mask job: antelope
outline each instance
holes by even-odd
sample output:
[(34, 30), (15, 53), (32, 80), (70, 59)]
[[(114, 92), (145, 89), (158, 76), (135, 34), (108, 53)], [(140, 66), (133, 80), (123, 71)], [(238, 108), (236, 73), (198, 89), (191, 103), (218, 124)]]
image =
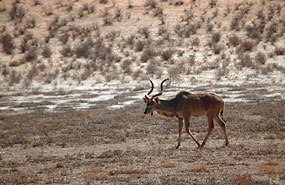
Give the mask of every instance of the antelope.
[[(199, 147), (203, 147), (211, 133), (214, 128), (214, 120), (219, 124), (224, 134), (225, 143), (226, 147), (229, 143), (227, 135), (226, 130), (225, 122), (223, 118), (224, 102), (222, 98), (212, 93), (194, 94), (184, 91), (180, 91), (173, 99), (165, 100), (159, 99), (159, 97), (163, 92), (163, 83), (170, 79), (166, 79), (161, 82), (161, 89), (159, 93), (154, 95), (150, 98), (149, 97), (153, 90), (154, 86), (152, 81), (150, 80), (151, 85), (152, 85), (151, 89), (143, 99), (146, 104), (146, 108), (144, 114), (149, 114), (153, 115), (153, 112), (157, 113), (159, 117), (160, 116), (169, 118), (174, 117), (178, 117), (179, 134), (178, 139), (178, 143), (176, 149), (180, 147), (181, 138), (181, 134), (183, 126), (183, 120), (184, 122), (186, 131), (197, 145)], [(189, 129), (190, 125), (190, 116), (199, 117), (203, 115), (207, 116), (208, 122), (208, 132), (203, 141), (202, 145), (198, 142)]]

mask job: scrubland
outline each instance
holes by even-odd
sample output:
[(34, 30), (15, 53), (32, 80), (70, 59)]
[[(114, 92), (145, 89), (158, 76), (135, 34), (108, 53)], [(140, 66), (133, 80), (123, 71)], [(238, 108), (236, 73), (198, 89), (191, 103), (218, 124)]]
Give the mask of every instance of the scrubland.
[[(285, 118), (284, 114), (285, 54), (285, 2), (281, 0), (231, 0), (120, 0), (48, 0), (0, 0), (0, 184), (285, 184)], [(225, 98), (226, 108), (224, 112), (230, 145), (225, 148), (222, 130), (217, 125), (204, 148), (198, 148), (188, 135), (183, 131), (181, 147), (176, 150), (175, 145), (178, 138), (178, 124), (176, 119), (167, 120), (143, 115), (144, 107), (142, 99), (137, 97), (149, 90), (149, 77), (158, 82), (168, 76), (172, 81), (166, 87), (166, 96), (180, 90), (199, 92), (214, 92)], [(207, 120), (203, 117), (192, 119), (190, 129), (200, 142), (207, 134)], [(81, 92), (77, 89), (89, 89)]]

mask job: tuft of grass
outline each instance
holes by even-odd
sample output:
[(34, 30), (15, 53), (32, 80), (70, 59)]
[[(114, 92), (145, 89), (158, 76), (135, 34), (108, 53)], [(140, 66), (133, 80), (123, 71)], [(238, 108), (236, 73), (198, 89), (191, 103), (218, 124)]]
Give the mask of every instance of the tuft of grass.
[(234, 178), (235, 183), (237, 184), (244, 185), (248, 185), (252, 184), (252, 176), (249, 174), (245, 174), (241, 175), (236, 175)]
[(203, 164), (195, 164), (191, 166), (191, 170), (194, 171), (198, 172), (203, 171), (205, 171), (207, 168), (207, 166)]
[(164, 168), (175, 168), (176, 167), (176, 163), (172, 162), (164, 162), (163, 164), (162, 162), (160, 166)]

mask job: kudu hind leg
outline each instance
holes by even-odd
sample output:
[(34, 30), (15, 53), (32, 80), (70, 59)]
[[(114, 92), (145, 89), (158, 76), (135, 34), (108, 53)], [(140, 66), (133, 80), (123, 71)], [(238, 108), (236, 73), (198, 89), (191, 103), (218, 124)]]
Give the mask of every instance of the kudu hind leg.
[(200, 145), (196, 138), (193, 136), (189, 129), (190, 125), (190, 117), (188, 118), (184, 118), (185, 125), (185, 129), (188, 134), (190, 135), (193, 140), (198, 146), (199, 148), (200, 146)]
[(183, 119), (179, 118), (178, 123), (179, 121), (179, 132), (178, 143), (176, 147), (177, 150), (180, 146), (181, 138), (182, 129), (183, 125)]
[(219, 114), (218, 113), (215, 117), (215, 119), (222, 129), (224, 134), (225, 142), (226, 142), (225, 145), (227, 146), (229, 143), (226, 131), (226, 128), (224, 120), (220, 118)]

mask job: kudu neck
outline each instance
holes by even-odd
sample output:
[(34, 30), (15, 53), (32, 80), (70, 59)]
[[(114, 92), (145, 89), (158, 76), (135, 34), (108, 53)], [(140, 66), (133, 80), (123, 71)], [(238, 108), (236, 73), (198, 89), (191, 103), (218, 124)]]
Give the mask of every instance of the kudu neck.
[(156, 109), (169, 112), (174, 112), (175, 110), (175, 108), (173, 104), (170, 100), (158, 100), (158, 105), (157, 103)]

